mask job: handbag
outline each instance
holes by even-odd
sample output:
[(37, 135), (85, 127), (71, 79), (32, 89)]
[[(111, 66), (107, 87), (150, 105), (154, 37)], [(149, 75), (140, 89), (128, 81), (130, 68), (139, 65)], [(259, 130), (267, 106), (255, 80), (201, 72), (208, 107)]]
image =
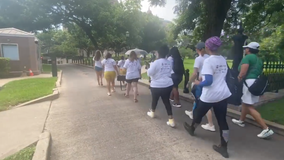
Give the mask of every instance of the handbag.
[[(265, 76), (262, 72), (262, 74), (257, 77), (257, 78), (251, 86), (248, 86), (247, 82), (246, 84), (246, 80), (244, 80), (244, 83), (248, 89), (251, 94), (255, 96), (260, 96), (264, 94), (267, 89), (268, 85), (269, 85), (267, 76)], [(257, 56), (257, 60), (258, 62), (258, 58)], [(257, 66), (257, 63), (256, 64)]]

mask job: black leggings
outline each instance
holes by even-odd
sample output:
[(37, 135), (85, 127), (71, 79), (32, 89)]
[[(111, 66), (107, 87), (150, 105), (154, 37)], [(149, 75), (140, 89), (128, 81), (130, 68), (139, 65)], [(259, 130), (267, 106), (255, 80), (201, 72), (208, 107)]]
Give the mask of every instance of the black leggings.
[(167, 111), (167, 114), (170, 116), (172, 116), (172, 108), (169, 100), (172, 89), (172, 86), (165, 88), (152, 88), (151, 86), (152, 100), (152, 111), (156, 111), (154, 110), (156, 109), (159, 98), (161, 97)]
[(196, 124), (200, 124), (202, 120), (202, 119), (211, 108), (213, 107), (215, 115), (216, 118), (220, 129), (221, 145), (223, 146), (227, 146), (228, 139), (229, 133), (229, 128), (226, 120), (227, 108), (227, 99), (224, 100), (216, 103), (207, 103), (201, 101), (201, 99), (198, 103), (196, 108), (193, 112), (193, 119), (192, 126), (194, 126)]

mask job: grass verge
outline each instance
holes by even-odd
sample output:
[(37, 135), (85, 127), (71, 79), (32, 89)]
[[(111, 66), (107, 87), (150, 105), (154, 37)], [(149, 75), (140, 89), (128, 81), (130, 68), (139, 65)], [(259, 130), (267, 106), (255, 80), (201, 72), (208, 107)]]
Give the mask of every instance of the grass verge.
[(51, 77), (53, 78), (35, 78), (20, 80), (13, 81), (8, 83), (1, 88), (0, 93), (0, 98), (1, 96), (0, 103), (0, 111), (2, 111), (8, 109), (8, 107), (12, 106), (38, 98), (51, 94), (55, 85), (57, 78)]
[(280, 124), (284, 125), (284, 105), (283, 107), (284, 102), (284, 98), (270, 103), (268, 103), (266, 104), (257, 108), (257, 109), (260, 113), (264, 119)]
[(33, 156), (34, 153), (36, 148), (36, 144), (34, 144), (16, 153), (15, 154), (8, 157), (3, 160), (32, 160)]

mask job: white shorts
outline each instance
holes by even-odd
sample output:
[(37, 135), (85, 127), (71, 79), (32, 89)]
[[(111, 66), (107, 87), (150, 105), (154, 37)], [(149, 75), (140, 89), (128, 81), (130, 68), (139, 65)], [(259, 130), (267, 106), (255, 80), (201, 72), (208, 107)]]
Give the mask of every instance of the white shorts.
[[(255, 103), (259, 102), (259, 96), (255, 96), (250, 93), (247, 86), (244, 83), (243, 86), (243, 94), (242, 99), (241, 97), (243, 103), (251, 105), (257, 104)], [(247, 79), (246, 82), (248, 86), (250, 86), (254, 83), (256, 79)]]

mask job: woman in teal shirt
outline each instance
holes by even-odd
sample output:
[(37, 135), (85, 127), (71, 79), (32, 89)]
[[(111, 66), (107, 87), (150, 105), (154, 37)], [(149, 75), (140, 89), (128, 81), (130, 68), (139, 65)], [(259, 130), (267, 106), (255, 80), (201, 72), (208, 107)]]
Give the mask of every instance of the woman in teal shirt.
[[(255, 81), (262, 73), (263, 68), (263, 64), (262, 60), (258, 57), (257, 53), (259, 52), (259, 44), (256, 42), (252, 42), (245, 46), (244, 47), (246, 55), (242, 60), (239, 66), (239, 70), (240, 72), (238, 78), (239, 81), (245, 81), (249, 87), (250, 86), (255, 82)], [(253, 105), (259, 102), (259, 96), (255, 96), (250, 93), (247, 86), (244, 83), (243, 86), (242, 107), (242, 111), (241, 115), (240, 120), (232, 119), (233, 123), (234, 123), (242, 127), (244, 127), (245, 126), (244, 121), (246, 117), (247, 114), (250, 114), (263, 129), (261, 133), (257, 135), (260, 138), (266, 138), (274, 134), (274, 132), (270, 129), (268, 127), (265, 123), (260, 114), (254, 107)]]

